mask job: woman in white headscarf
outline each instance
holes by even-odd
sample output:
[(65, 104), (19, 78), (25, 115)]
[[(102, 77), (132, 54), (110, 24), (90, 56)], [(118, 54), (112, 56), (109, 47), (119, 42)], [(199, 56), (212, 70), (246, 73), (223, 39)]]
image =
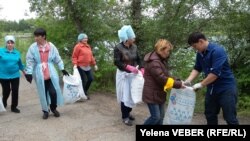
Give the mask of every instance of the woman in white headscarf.
[(7, 103), (10, 93), (12, 93), (11, 106), (11, 111), (15, 113), (20, 113), (20, 110), (17, 108), (18, 104), (19, 87), (20, 77), (20, 70), (24, 72), (24, 67), (21, 60), (21, 55), (19, 51), (15, 48), (15, 37), (11, 35), (7, 35), (6, 37), (5, 35), (5, 42), (6, 46), (0, 49), (0, 81), (2, 88), (3, 99), (1, 99), (3, 102), (4, 107), (7, 107)]
[(131, 81), (132, 77), (140, 71), (144, 74), (144, 69), (142, 68), (141, 61), (138, 54), (137, 47), (134, 43), (135, 41), (135, 35), (133, 30), (131, 26), (129, 25), (125, 25), (118, 31), (118, 35), (120, 40), (120, 43), (116, 45), (115, 49), (114, 50), (114, 63), (117, 67), (116, 80), (116, 91), (118, 103), (120, 104), (121, 108), (122, 117), (123, 123), (129, 126), (132, 126), (132, 120), (134, 120), (134, 118), (130, 113), (135, 105), (136, 104), (132, 101), (130, 88), (131, 84)]

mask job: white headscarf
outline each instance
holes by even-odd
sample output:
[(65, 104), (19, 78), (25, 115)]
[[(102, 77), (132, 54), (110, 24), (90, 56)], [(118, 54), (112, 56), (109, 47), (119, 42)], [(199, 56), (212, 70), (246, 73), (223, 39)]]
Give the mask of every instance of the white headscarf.
[(8, 35), (6, 36), (5, 37), (5, 43), (7, 44), (8, 41), (13, 41), (15, 44), (15, 37), (12, 35)]

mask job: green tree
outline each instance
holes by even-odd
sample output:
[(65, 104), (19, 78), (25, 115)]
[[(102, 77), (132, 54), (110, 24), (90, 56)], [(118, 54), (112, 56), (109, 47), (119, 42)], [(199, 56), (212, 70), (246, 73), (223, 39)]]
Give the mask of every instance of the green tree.
[[(246, 96), (249, 89), (249, 84), (250, 80), (249, 73), (249, 51), (250, 27), (249, 29), (250, 19), (249, 6), (250, 0), (226, 0), (214, 1), (206, 0), (202, 1), (198, 0), (136, 0), (129, 1), (119, 0), (95, 0), (91, 1), (87, 0), (28, 0), (31, 4), (31, 10), (35, 11), (41, 16), (35, 20), (30, 22), (36, 27), (41, 26), (46, 28), (48, 32), (48, 38), (54, 42), (58, 46), (60, 51), (65, 54), (65, 59), (70, 63), (70, 58), (73, 47), (76, 42), (77, 35), (81, 32), (85, 32), (89, 37), (89, 41), (92, 46), (100, 49), (95, 54), (98, 59), (98, 61), (102, 63), (100, 71), (96, 73), (98, 81), (103, 83), (95, 83), (96, 86), (101, 87), (106, 82), (113, 82), (114, 77), (107, 74), (110, 72), (115, 73), (115, 69), (112, 62), (112, 50), (118, 42), (117, 32), (122, 25), (127, 24), (131, 24), (135, 30), (137, 38), (136, 43), (140, 50), (142, 58), (148, 52), (153, 50), (153, 47), (157, 39), (162, 38), (168, 39), (174, 46), (170, 61), (170, 67), (174, 75), (181, 77), (181, 79), (185, 79), (192, 68), (194, 61), (195, 53), (187, 44), (187, 36), (194, 31), (201, 31), (205, 33), (211, 41), (216, 41), (224, 45), (229, 53), (230, 63), (236, 76), (241, 96), (244, 92)], [(244, 102), (248, 100), (248, 98), (244, 98)], [(68, 52), (63, 49), (68, 48)], [(15, 27), (15, 22), (12, 26)]]

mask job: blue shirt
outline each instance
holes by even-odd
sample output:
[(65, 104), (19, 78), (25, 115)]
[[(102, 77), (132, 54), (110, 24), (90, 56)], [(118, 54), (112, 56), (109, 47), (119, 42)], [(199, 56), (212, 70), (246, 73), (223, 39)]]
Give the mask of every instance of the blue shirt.
[(23, 64), (22, 64), (20, 52), (14, 48), (10, 53), (6, 47), (3, 48), (0, 48), (0, 79), (9, 79), (16, 78), (20, 77), (20, 73), (19, 70), (23, 70), (24, 68)]
[(200, 53), (198, 52), (196, 55), (196, 62), (194, 68), (196, 70), (200, 72), (204, 72), (206, 78), (209, 73), (212, 73), (218, 77), (215, 81), (208, 85), (208, 90), (210, 93), (211, 95), (214, 91), (214, 93), (218, 93), (223, 90), (231, 88), (235, 88), (236, 84), (235, 81), (234, 76), (230, 68), (227, 55), (225, 50), (223, 47), (213, 43), (209, 43), (207, 48), (204, 52)]

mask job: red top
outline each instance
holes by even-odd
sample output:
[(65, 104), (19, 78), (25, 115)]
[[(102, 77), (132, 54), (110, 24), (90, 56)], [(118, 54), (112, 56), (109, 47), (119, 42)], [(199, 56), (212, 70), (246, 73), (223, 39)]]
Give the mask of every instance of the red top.
[(84, 44), (80, 42), (75, 45), (74, 50), (72, 56), (72, 61), (73, 65), (82, 66), (87, 66), (96, 65), (96, 62), (92, 52), (91, 48), (89, 44)]
[(39, 49), (40, 57), (42, 65), (42, 69), (44, 77), (44, 80), (46, 80), (50, 79), (50, 76), (48, 66), (48, 59), (50, 48), (49, 44), (47, 42), (45, 45), (45, 48), (41, 46), (39, 46)]

